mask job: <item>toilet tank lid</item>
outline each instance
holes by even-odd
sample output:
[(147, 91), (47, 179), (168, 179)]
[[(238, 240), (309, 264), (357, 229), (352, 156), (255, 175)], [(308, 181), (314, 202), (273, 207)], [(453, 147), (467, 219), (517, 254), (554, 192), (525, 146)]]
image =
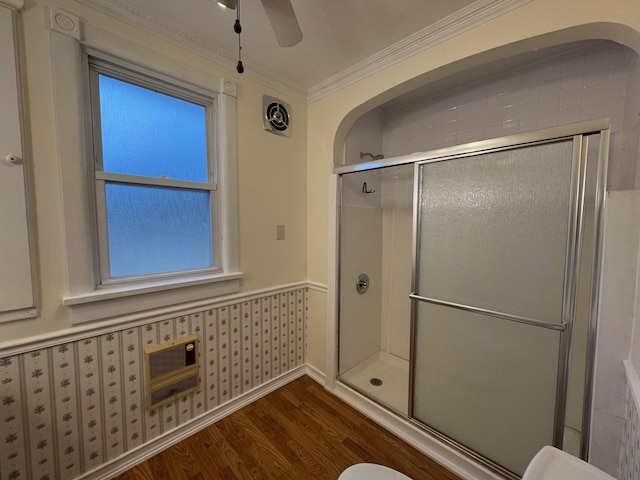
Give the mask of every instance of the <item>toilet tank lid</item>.
[(554, 447), (549, 446), (545, 446), (536, 454), (525, 471), (521, 480), (615, 480), (615, 478), (582, 460)]

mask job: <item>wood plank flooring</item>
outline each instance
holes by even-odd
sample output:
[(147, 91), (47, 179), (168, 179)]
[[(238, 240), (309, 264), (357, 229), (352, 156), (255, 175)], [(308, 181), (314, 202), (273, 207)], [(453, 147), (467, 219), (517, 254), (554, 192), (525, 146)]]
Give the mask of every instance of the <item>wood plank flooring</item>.
[(319, 479), (336, 480), (342, 471), (352, 464), (366, 462), (383, 464), (402, 472), (416, 480), (459, 480), (461, 479), (385, 430), (326, 391), (309, 377), (304, 376), (232, 414), (119, 476), (116, 480), (155, 480), (159, 479), (188, 480)]

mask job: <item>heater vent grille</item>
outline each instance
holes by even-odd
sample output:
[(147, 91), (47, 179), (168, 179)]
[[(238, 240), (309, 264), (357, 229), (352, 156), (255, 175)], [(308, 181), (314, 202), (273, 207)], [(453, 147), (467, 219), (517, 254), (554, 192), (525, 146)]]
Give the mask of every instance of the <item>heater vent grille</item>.
[(181, 397), (199, 388), (200, 377), (198, 357), (199, 345), (199, 339), (197, 334), (145, 348), (146, 391), (148, 409), (152, 409)]

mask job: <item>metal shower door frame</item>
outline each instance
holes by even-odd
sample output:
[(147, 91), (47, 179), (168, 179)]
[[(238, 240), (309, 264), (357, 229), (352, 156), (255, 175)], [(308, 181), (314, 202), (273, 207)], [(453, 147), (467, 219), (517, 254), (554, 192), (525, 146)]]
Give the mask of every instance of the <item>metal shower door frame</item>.
[[(586, 137), (593, 135), (600, 135), (594, 218), (595, 234), (592, 260), (593, 268), (591, 287), (590, 311), (587, 344), (587, 356), (583, 402), (582, 436), (581, 443), (581, 458), (588, 460), (589, 440), (591, 425), (590, 420), (593, 401), (593, 394), (595, 363), (595, 351), (603, 242), (605, 197), (607, 181), (608, 157), (610, 138), (610, 120), (605, 118), (587, 121), (498, 138), (473, 142), (461, 145), (338, 167), (334, 168), (333, 173), (340, 177), (344, 174), (440, 160), (447, 158), (467, 156), (540, 143), (577, 137), (581, 137), (581, 156), (586, 152)], [(434, 430), (412, 418), (413, 386), (414, 367), (410, 361), (409, 404), (409, 415), (407, 420), (446, 444), (493, 470), (512, 478), (518, 478), (510, 472)], [(414, 358), (415, 320), (416, 300), (413, 299), (410, 339), (410, 359)], [(412, 289), (415, 285), (416, 233), (416, 216), (414, 212), (413, 242)], [(569, 345), (564, 360), (566, 369), (570, 352), (570, 336), (565, 334), (565, 340)], [(337, 330), (339, 330), (340, 316), (336, 310)], [(417, 200), (417, 190), (414, 184), (414, 207)], [(341, 242), (338, 227), (338, 249)], [(519, 318), (523, 323), (527, 323), (526, 318)], [(336, 357), (338, 357), (338, 344), (336, 344)], [(574, 145), (574, 157), (577, 152)], [(581, 231), (578, 227), (576, 234)], [(556, 411), (556, 418), (560, 416)]]
[[(581, 457), (587, 459), (588, 454), (591, 405), (592, 401), (595, 340), (597, 325), (597, 294), (599, 290), (600, 262), (602, 243), (602, 215), (608, 156), (609, 134), (609, 120), (588, 122), (480, 142), (462, 148), (454, 147), (448, 155), (439, 155), (414, 162), (413, 232), (411, 313), (409, 377), (409, 419), (446, 443), (488, 467), (508, 477), (517, 478), (509, 471), (427, 425), (414, 417), (415, 349), (415, 334), (417, 318), (417, 302), (424, 302), (491, 316), (505, 320), (560, 331), (560, 337), (553, 437), (553, 445), (562, 449), (563, 441), (572, 335), (575, 311), (583, 216), (588, 140), (588, 134), (600, 134), (600, 145), (595, 210), (596, 238), (593, 257), (594, 269), (591, 296), (583, 418), (581, 446)], [(561, 323), (550, 323), (529, 318), (417, 295), (417, 283), (420, 221), (419, 208), (422, 166), (434, 163), (472, 157), (485, 154), (565, 141), (572, 141), (570, 210), (565, 260), (565, 273), (562, 306)]]

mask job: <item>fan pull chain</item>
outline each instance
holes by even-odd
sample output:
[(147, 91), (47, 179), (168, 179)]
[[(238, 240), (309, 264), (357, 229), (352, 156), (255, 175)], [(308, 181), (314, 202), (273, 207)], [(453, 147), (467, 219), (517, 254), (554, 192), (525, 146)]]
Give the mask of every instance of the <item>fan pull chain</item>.
[(236, 7), (237, 17), (233, 28), (234, 32), (238, 34), (238, 60), (236, 69), (239, 74), (242, 74), (244, 71), (244, 67), (242, 61), (242, 55), (241, 36), (242, 28), (240, 22), (240, 0), (237, 0), (237, 9)]

